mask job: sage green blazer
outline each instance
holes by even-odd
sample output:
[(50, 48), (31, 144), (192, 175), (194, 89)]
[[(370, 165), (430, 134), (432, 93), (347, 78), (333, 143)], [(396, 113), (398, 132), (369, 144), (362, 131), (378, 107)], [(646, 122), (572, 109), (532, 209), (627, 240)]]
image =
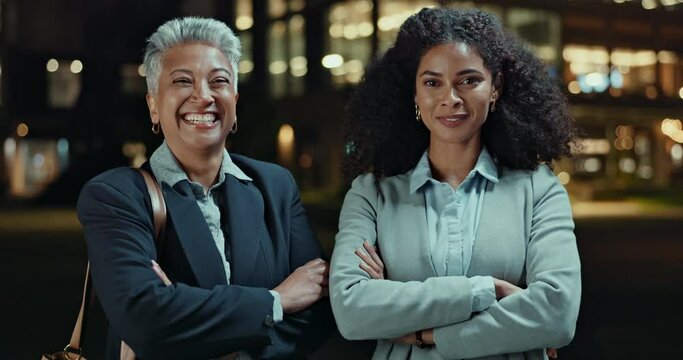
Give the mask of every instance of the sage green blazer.
[[(475, 239), (470, 266), (465, 276), (436, 276), (430, 255), (424, 194), (420, 191), (410, 194), (409, 187), (411, 172), (378, 180), (371, 174), (361, 175), (354, 180), (342, 207), (330, 271), (330, 293), (332, 308), (341, 334), (348, 339), (379, 339), (372, 359), (546, 359), (545, 348), (566, 346), (573, 338), (581, 296), (580, 267), (569, 200), (566, 191), (548, 167), (544, 165), (533, 171), (499, 169), (499, 183), (489, 182), (484, 197), (480, 223)], [(525, 289), (500, 300), (481, 313), (472, 313), (472, 291), (466, 276), (489, 275), (515, 284)], [(361, 261), (353, 252), (366, 240), (377, 245), (385, 265), (386, 280), (371, 279), (359, 266)], [(424, 349), (409, 345), (396, 344), (388, 339), (433, 327), (436, 346)]]

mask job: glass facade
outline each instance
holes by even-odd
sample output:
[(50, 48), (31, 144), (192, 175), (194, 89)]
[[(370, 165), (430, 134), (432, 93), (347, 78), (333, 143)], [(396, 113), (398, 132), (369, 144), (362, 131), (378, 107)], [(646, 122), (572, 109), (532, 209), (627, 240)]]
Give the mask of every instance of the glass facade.
[(327, 52), (323, 60), (323, 66), (330, 72), (333, 84), (338, 87), (359, 82), (364, 72), (364, 67), (370, 60), (372, 56), (372, 37), (375, 30), (372, 20), (372, 12), (374, 4), (368, 0), (359, 1), (345, 1), (334, 4), (330, 7), (328, 14)]
[[(679, 22), (668, 20), (659, 23), (641, 14), (678, 10), (679, 5), (662, 5), (652, 11), (642, 9), (639, 1), (591, 2), (587, 0), (558, 1), (562, 6), (552, 6), (536, 1), (471, 0), (348, 0), (316, 1), (294, 0), (236, 0), (227, 4), (210, 0), (195, 6), (184, 0), (172, 13), (211, 16), (223, 20), (236, 30), (242, 44), (242, 58), (238, 65), (240, 85), (251, 95), (240, 99), (240, 110), (270, 122), (265, 132), (276, 133), (279, 126), (288, 123), (295, 133), (289, 165), (305, 186), (316, 187), (339, 175), (333, 170), (342, 150), (335, 149), (342, 129), (345, 102), (373, 57), (381, 55), (392, 44), (403, 21), (423, 7), (479, 8), (498, 17), (505, 27), (526, 41), (569, 95), (573, 112), (582, 129), (589, 129), (582, 140), (584, 147), (576, 150), (575, 162), (560, 162), (561, 171), (568, 176), (563, 181), (570, 186), (578, 182), (598, 182), (607, 179), (636, 183), (650, 181), (666, 187), (668, 172), (683, 172), (683, 130), (675, 128), (681, 119), (680, 102), (683, 97), (683, 48), (676, 39), (682, 39)], [(50, 136), (60, 138), (58, 126), (35, 117), (63, 116), (65, 120), (53, 123), (71, 125), (70, 113), (87, 87), (89, 96), (94, 87), (82, 73), (89, 68), (68, 51), (49, 50), (34, 54), (28, 59), (38, 66), (24, 67), (23, 60), (12, 62), (8, 52), (0, 54), (0, 115), (7, 124), (25, 122), (32, 127), (9, 129), (18, 149), (24, 141)], [(133, 54), (122, 55), (120, 62), (110, 60), (121, 81), (117, 83), (126, 112), (144, 110), (144, 102), (135, 100), (146, 92), (144, 75), (135, 60), (140, 53), (138, 47)], [(39, 74), (34, 80), (45, 87), (33, 92), (22, 90), (20, 97), (39, 96), (44, 106), (26, 117), (19, 108), (13, 115), (14, 91), (19, 84), (10, 75), (34, 68)], [(266, 154), (277, 153), (277, 136), (273, 133), (270, 148), (263, 146), (257, 150)], [(117, 134), (121, 143), (132, 140)], [(618, 8), (631, 17), (614, 12)], [(93, 129), (82, 125), (83, 133)]]
[(377, 23), (379, 44), (379, 50), (381, 54), (388, 49), (395, 39), (401, 24), (411, 15), (425, 7), (434, 7), (438, 5), (438, 1), (422, 0), (415, 1), (401, 0), (394, 1), (381, 1), (379, 8), (379, 18)]

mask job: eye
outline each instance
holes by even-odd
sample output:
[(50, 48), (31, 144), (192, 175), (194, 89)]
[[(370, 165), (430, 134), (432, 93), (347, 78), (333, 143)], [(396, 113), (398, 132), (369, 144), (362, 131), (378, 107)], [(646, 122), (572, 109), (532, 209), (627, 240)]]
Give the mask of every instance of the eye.
[(481, 78), (473, 77), (469, 77), (464, 79), (460, 82), (462, 85), (473, 85), (471, 86), (477, 85), (482, 82), (482, 80)]
[(183, 78), (178, 78), (173, 80), (174, 85), (175, 84), (184, 85), (189, 85), (193, 82), (190, 79), (182, 77)]
[(425, 85), (428, 87), (435, 87), (440, 85), (439, 81), (434, 79), (428, 79), (424, 81), (424, 85)]
[(227, 78), (223, 77), (219, 77), (212, 80), (211, 81), (212, 84), (222, 85), (223, 84), (229, 84), (230, 82)]

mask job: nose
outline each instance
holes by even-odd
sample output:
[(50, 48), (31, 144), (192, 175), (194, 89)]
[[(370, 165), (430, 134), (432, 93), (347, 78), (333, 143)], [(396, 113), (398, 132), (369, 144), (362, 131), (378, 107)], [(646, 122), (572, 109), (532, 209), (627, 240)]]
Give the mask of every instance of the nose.
[(192, 101), (201, 105), (204, 106), (212, 104), (214, 101), (208, 82), (204, 81), (198, 81), (194, 87), (193, 92), (191, 96), (191, 101)]
[(445, 91), (445, 93), (441, 103), (442, 106), (451, 107), (456, 107), (462, 105), (463, 101), (461, 97), (458, 94), (456, 89), (454, 88), (449, 88), (449, 90)]

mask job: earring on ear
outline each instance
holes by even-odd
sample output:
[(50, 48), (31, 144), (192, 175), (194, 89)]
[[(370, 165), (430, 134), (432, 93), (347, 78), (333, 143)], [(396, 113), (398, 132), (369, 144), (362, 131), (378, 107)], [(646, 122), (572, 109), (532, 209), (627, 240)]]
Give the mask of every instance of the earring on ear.
[(417, 122), (420, 122), (422, 120), (421, 116), (421, 112), (417, 104), (415, 104), (415, 117)]
[(160, 133), (160, 123), (158, 122), (154, 122), (156, 123), (153, 123), (151, 130), (155, 135)]
[(232, 127), (231, 128), (230, 133), (232, 133), (233, 134), (237, 132), (237, 117), (235, 117), (235, 120)]
[(491, 112), (495, 112), (496, 108), (495, 107), (496, 103), (496, 99), (494, 97), (491, 102), (490, 111)]

